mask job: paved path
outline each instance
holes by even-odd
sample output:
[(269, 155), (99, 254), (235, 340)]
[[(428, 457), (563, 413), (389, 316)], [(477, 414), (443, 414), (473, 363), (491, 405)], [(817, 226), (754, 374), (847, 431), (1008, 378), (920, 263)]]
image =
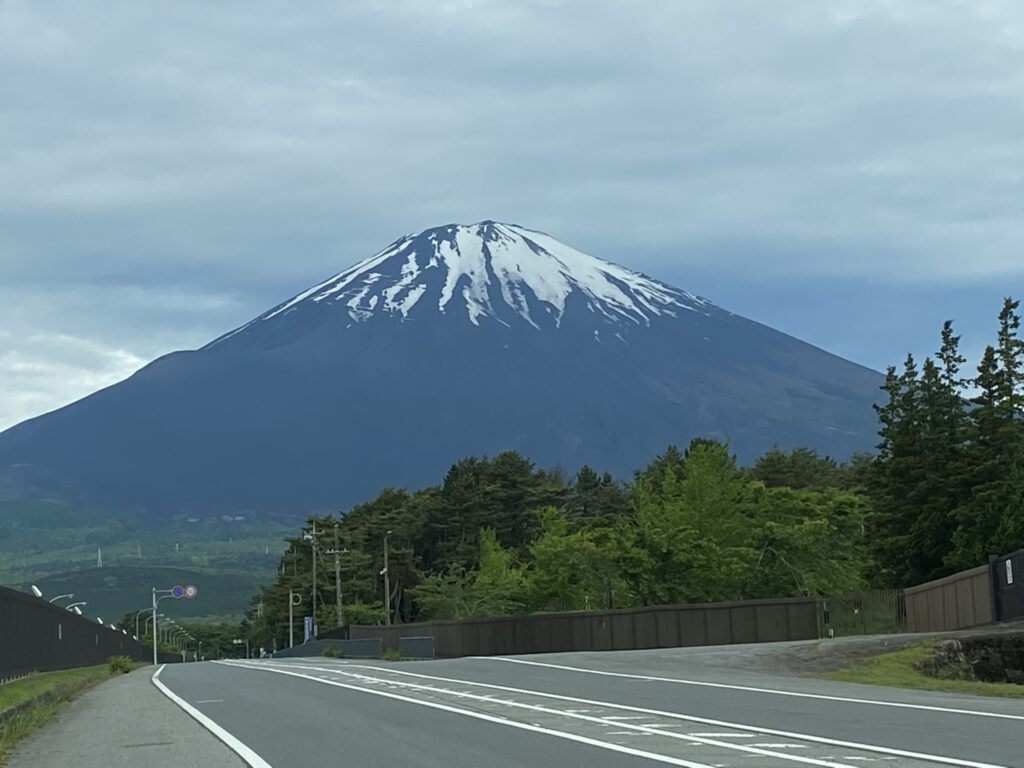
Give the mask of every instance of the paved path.
[(757, 674), (735, 662), (744, 652), (742, 648), (698, 652), (688, 649), (650, 652), (532, 656), (509, 660), (482, 658), (391, 664), (314, 658), (166, 666), (162, 683), (257, 753), (260, 765), (286, 768), (311, 765), (422, 766), (441, 768), (510, 768), (514, 766), (610, 768), (666, 764), (698, 768), (825, 768), (1024, 767), (1024, 703), (800, 679), (772, 674)]
[(245, 765), (236, 755), (158, 690), (151, 682), (153, 667), (147, 667), (114, 678), (86, 692), (63, 709), (55, 720), (29, 737), (13, 751), (9, 768), (145, 768), (150, 765), (165, 768), (241, 768)]

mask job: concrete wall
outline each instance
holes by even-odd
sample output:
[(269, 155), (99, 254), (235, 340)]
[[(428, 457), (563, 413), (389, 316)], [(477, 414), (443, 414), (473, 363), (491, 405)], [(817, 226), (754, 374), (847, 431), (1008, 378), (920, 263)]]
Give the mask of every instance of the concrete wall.
[[(0, 587), (0, 680), (35, 672), (99, 664), (116, 655), (125, 655), (140, 661), (152, 660), (151, 650), (121, 632), (100, 624), (94, 619), (78, 615), (30, 594)], [(163, 661), (172, 661), (176, 658), (164, 656)]]
[(905, 596), (907, 619), (907, 631), (912, 632), (934, 632), (968, 628), (993, 623), (997, 620), (993, 596), (990, 566), (985, 565), (944, 578), (906, 589)]
[(379, 638), (367, 638), (356, 640), (324, 639), (313, 640), (289, 649), (279, 650), (273, 653), (273, 658), (312, 657), (322, 656), (325, 649), (330, 648), (341, 657), (352, 658), (380, 658), (382, 651), (381, 643)]
[(437, 657), (542, 653), (565, 651), (616, 650), (812, 639), (817, 637), (817, 602), (809, 597), (729, 603), (660, 606), (593, 612), (538, 614), (457, 621), (442, 621), (390, 626), (352, 626), (349, 633), (353, 639), (381, 637), (385, 649), (398, 650), (399, 637), (433, 637)]

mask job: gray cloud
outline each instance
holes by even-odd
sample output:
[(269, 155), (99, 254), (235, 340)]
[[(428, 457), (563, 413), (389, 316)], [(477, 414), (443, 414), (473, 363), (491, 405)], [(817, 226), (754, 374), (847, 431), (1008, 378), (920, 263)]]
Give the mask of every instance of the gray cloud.
[[(219, 4), (0, 0), (0, 253), (1, 297), (0, 383), (9, 396), (0, 427), (84, 393), (163, 351), (199, 343), (404, 233), (447, 221), (501, 218), (546, 230), (579, 248), (684, 284), (687, 271), (716, 269), (770, 281), (791, 276), (955, 285), (965, 281), (1022, 282), (1020, 201), (1024, 190), (1024, 11), (1017, 2), (712, 2), (579, 0), (373, 1)], [(67, 346), (39, 340), (77, 338), (94, 357), (83, 360)], [(27, 306), (53, 306), (44, 314), (16, 311)], [(130, 295), (161, 298), (132, 305)]]

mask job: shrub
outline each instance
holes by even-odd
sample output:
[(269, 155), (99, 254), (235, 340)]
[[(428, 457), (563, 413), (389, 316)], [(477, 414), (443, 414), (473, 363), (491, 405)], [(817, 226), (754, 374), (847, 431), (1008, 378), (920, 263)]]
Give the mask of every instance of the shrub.
[(400, 661), (402, 658), (397, 650), (389, 648), (385, 650), (382, 655), (382, 659), (386, 661)]
[(122, 654), (117, 656), (113, 656), (108, 659), (108, 663), (109, 669), (112, 674), (123, 673), (129, 673), (134, 667), (134, 661), (129, 657)]
[(337, 658), (339, 656), (338, 652), (334, 649), (328, 646), (323, 649), (322, 654), (323, 657), (333, 658)]

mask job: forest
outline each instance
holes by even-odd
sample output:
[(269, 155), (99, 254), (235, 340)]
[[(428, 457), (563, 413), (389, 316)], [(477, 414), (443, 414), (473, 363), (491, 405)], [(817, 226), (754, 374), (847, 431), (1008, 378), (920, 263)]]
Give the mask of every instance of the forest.
[[(384, 541), (393, 622), (787, 596), (838, 594), (872, 587), (909, 586), (987, 562), (988, 556), (1024, 548), (1024, 342), (1020, 338), (1019, 302), (1006, 298), (999, 314), (995, 343), (986, 348), (972, 376), (951, 321), (942, 326), (936, 353), (919, 362), (912, 356), (887, 370), (878, 403), (879, 439), (876, 453), (856, 455), (841, 463), (803, 447), (773, 447), (748, 467), (738, 466), (726, 442), (698, 437), (683, 449), (670, 446), (623, 482), (586, 465), (570, 477), (557, 468), (540, 468), (515, 452), (463, 459), (453, 464), (439, 484), (415, 490), (385, 488), (373, 499), (337, 514), (313, 517), (289, 541), (274, 582), (254, 596), (241, 630), (258, 645), (282, 648), (287, 642), (289, 593), (302, 600), (295, 616), (309, 614), (314, 586), (313, 563), (315, 546), (317, 621), (321, 632), (340, 624), (372, 624), (384, 622)], [(343, 616), (337, 610), (339, 589)]]

